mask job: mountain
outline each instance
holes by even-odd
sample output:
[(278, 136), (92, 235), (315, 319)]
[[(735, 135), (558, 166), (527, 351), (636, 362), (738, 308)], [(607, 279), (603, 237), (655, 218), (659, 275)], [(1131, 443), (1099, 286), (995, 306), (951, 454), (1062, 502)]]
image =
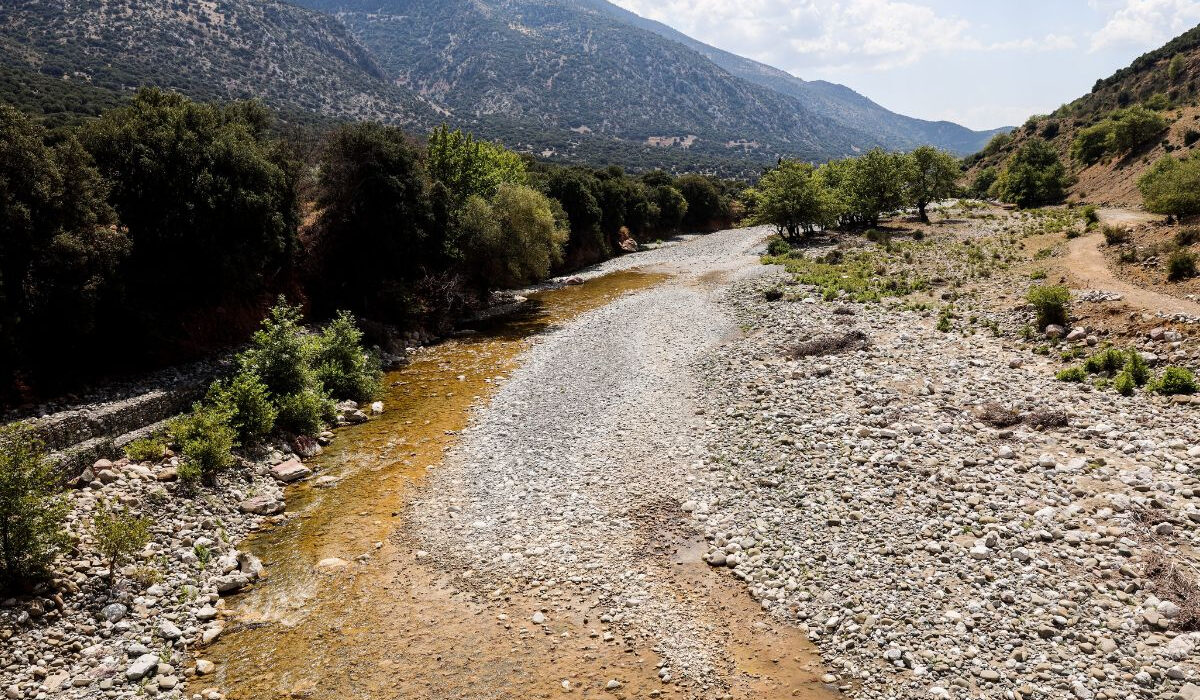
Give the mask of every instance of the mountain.
[[(1001, 168), (1013, 153), (1032, 138), (1041, 138), (1054, 146), (1075, 177), (1069, 193), (1072, 200), (1127, 206), (1140, 206), (1143, 201), (1135, 183), (1148, 167), (1165, 155), (1178, 157), (1194, 153), (1200, 146), (1200, 30), (1200, 25), (1182, 34), (1161, 47), (1145, 54), (1107, 78), (1097, 80), (1090, 93), (1062, 106), (1049, 115), (1034, 115), (1008, 136), (1001, 137), (968, 159), (970, 178), (988, 168)], [(1111, 122), (1129, 107), (1142, 107), (1155, 112), (1166, 122), (1166, 128), (1130, 150), (1108, 153), (1093, 162), (1084, 162), (1073, 154), (1072, 147), (1082, 131)]]
[(12, 82), (36, 87), (45, 82), (30, 74), (121, 93), (145, 84), (173, 88), (199, 99), (260, 98), (286, 113), (378, 120), (402, 124), (424, 123), (433, 120), (433, 108), (410, 92), (391, 83), (366, 50), (333, 18), (274, 0), (8, 0), (0, 4), (0, 62)]
[(892, 149), (910, 150), (921, 145), (933, 145), (963, 156), (981, 150), (995, 134), (1007, 131), (1008, 127), (977, 132), (952, 122), (923, 120), (894, 113), (845, 86), (825, 81), (806, 81), (782, 70), (714, 47), (694, 39), (662, 23), (647, 19), (604, 0), (577, 0), (581, 5), (613, 17), (630, 25), (649, 31), (693, 49), (734, 76), (799, 100), (810, 110), (850, 130), (878, 135)]

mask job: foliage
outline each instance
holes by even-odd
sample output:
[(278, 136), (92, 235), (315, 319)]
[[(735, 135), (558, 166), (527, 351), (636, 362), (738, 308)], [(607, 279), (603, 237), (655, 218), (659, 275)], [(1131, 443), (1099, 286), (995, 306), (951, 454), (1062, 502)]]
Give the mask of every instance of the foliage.
[(45, 446), (28, 425), (11, 424), (0, 428), (0, 587), (14, 586), (44, 575), (57, 554), (65, 548), (68, 542), (63, 526), (69, 507), (66, 501), (59, 493), (58, 480), (52, 465), (45, 459)]
[(1200, 391), (1200, 387), (1191, 371), (1185, 368), (1172, 366), (1166, 368), (1161, 376), (1150, 385), (1150, 391), (1168, 396), (1177, 395), (1190, 395)]
[(242, 370), (229, 379), (214, 382), (209, 390), (206, 401), (229, 416), (228, 421), (236, 433), (240, 445), (252, 445), (260, 442), (271, 433), (275, 426), (278, 411), (272, 402), (270, 392), (265, 383), (253, 372)]
[(99, 552), (107, 562), (111, 577), (115, 578), (116, 569), (122, 561), (130, 558), (147, 545), (151, 539), (150, 530), (151, 520), (147, 517), (135, 515), (127, 509), (110, 507), (107, 503), (101, 503), (92, 515), (92, 530)]
[(1147, 210), (1155, 213), (1172, 215), (1180, 218), (1200, 214), (1200, 159), (1194, 158), (1176, 159), (1170, 156), (1164, 156), (1148, 169), (1139, 179), (1137, 185), (1143, 197)]
[(556, 221), (550, 201), (544, 195), (526, 186), (502, 185), (490, 202), (474, 195), (468, 202), (463, 217), (465, 259), (467, 267), (482, 289), (491, 286), (512, 287), (533, 282), (548, 275), (551, 268), (562, 261), (563, 249), (570, 234)]
[(1087, 380), (1087, 373), (1084, 368), (1076, 366), (1059, 371), (1056, 375), (1056, 379), (1063, 382), (1076, 383), (1081, 383)]
[(687, 203), (686, 211), (683, 218), (683, 223), (688, 229), (696, 231), (707, 230), (713, 226), (725, 223), (729, 216), (729, 205), (727, 200), (723, 198), (712, 178), (699, 175), (684, 175), (676, 180), (674, 185)]
[(1107, 373), (1114, 373), (1123, 369), (1126, 364), (1127, 358), (1125, 353), (1114, 348), (1108, 348), (1090, 357), (1084, 364), (1084, 368), (1087, 372), (1092, 374)]
[(989, 196), (992, 188), (999, 176), (999, 170), (991, 165), (978, 170), (970, 186), (970, 191), (972, 195), (978, 198), (984, 198)]
[(273, 396), (281, 396), (299, 392), (314, 385), (315, 381), (311, 366), (312, 345), (306, 338), (301, 324), (302, 314), (300, 307), (287, 305), (286, 299), (281, 297), (276, 305), (270, 310), (261, 327), (253, 336), (251, 346), (238, 357), (242, 371), (256, 376)]
[(1079, 130), (1071, 148), (1072, 157), (1085, 164), (1094, 163), (1106, 155), (1128, 152), (1154, 139), (1167, 128), (1167, 121), (1157, 112), (1142, 106), (1134, 106), (1127, 109), (1117, 110), (1111, 113), (1102, 121), (1097, 124)]
[(237, 462), (231, 452), (237, 445), (237, 433), (230, 424), (230, 413), (219, 406), (196, 404), (192, 412), (173, 421), (170, 429), (176, 443), (180, 449), (186, 468), (181, 468), (178, 473), (181, 479), (187, 481), (194, 478), (212, 485), (219, 473), (233, 466)]
[(498, 145), (477, 140), (470, 134), (458, 130), (450, 131), (447, 126), (441, 125), (429, 135), (427, 150), (427, 168), (431, 179), (444, 185), (449, 191), (456, 206), (460, 206), (473, 196), (489, 198), (496, 194), (501, 185), (508, 184), (523, 185), (527, 180), (525, 163), (519, 155)]
[(905, 156), (898, 154), (886, 153), (881, 149), (875, 148), (860, 157), (825, 163), (817, 171), (820, 181), (833, 192), (841, 226), (856, 228), (876, 227), (884, 213), (899, 209), (905, 204), (904, 171)]
[(773, 237), (768, 241), (767, 250), (767, 255), (772, 256), (785, 256), (789, 254), (792, 249), (790, 244), (783, 237)]
[(1102, 231), (1107, 245), (1112, 246), (1122, 245), (1129, 240), (1129, 231), (1121, 226), (1105, 225)]
[(162, 459), (167, 451), (167, 443), (161, 436), (155, 435), (135, 440), (126, 445), (124, 449), (124, 455), (134, 462), (156, 462)]
[(1050, 325), (1066, 326), (1068, 319), (1068, 313), (1070, 297), (1070, 290), (1063, 286), (1053, 285), (1041, 285), (1030, 288), (1026, 299), (1033, 305), (1037, 319), (1037, 328), (1044, 329)]
[(382, 376), (378, 357), (363, 350), (363, 335), (351, 313), (342, 310), (322, 331), (316, 339), (312, 361), (318, 382), (329, 395), (342, 399), (349, 399), (359, 402), (369, 402), (379, 393)]
[(1055, 203), (1063, 199), (1068, 182), (1068, 176), (1055, 150), (1047, 143), (1039, 138), (1031, 138), (1010, 158), (995, 183), (996, 194), (1003, 201), (1013, 203), (1023, 208)]
[(1168, 259), (1168, 279), (1171, 281), (1181, 281), (1192, 278), (1197, 276), (1197, 255), (1185, 250), (1175, 250)]
[(1131, 373), (1127, 370), (1119, 373), (1113, 381), (1113, 388), (1120, 394), (1124, 396), (1129, 396), (1133, 394), (1136, 388), (1136, 384)]
[(928, 204), (952, 197), (957, 191), (956, 182), (960, 173), (958, 159), (948, 153), (929, 146), (922, 146), (909, 153), (904, 164), (904, 174), (907, 191), (906, 198), (909, 203), (917, 208), (920, 219), (927, 222), (928, 218), (926, 211)]
[(298, 392), (285, 395), (277, 398), (278, 415), (277, 424), (283, 429), (301, 435), (318, 435), (334, 417), (334, 401), (325, 393), (316, 387), (308, 387)]
[(1145, 386), (1150, 380), (1151, 375), (1149, 367), (1146, 361), (1136, 349), (1130, 349), (1128, 356), (1128, 362), (1125, 368), (1125, 373), (1128, 373), (1136, 386)]
[(746, 193), (752, 205), (751, 223), (761, 225), (772, 225), (785, 241), (795, 242), (812, 234), (815, 230), (829, 226), (836, 220), (835, 202), (831, 193), (814, 175), (815, 171), (811, 164), (794, 161), (783, 161), (775, 168), (767, 172), (755, 187)]

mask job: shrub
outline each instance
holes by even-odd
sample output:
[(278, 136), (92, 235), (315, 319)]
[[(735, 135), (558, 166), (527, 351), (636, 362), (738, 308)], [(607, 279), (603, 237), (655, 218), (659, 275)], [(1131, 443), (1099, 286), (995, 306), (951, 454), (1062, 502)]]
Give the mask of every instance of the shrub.
[(1190, 147), (1198, 141), (1200, 141), (1200, 131), (1190, 128), (1184, 132), (1183, 141), (1184, 145)]
[(790, 244), (782, 237), (773, 237), (769, 242), (767, 248), (767, 254), (771, 256), (779, 256), (786, 255), (791, 252), (792, 248)]
[(178, 471), (178, 476), (185, 481), (201, 480), (210, 484), (214, 482), (218, 473), (232, 466), (236, 461), (231, 452), (236, 445), (236, 432), (230, 424), (230, 415), (227, 409), (196, 404), (191, 413), (172, 422), (171, 430), (183, 456), (185, 466)]
[(777, 286), (764, 290), (764, 298), (770, 302), (780, 301), (784, 296), (784, 290)]
[(1097, 208), (1095, 205), (1087, 205), (1082, 208), (1081, 214), (1086, 226), (1090, 228), (1092, 226), (1099, 223), (1099, 216)]
[(540, 192), (526, 186), (503, 184), (489, 200), (476, 195), (469, 197), (458, 219), (465, 263), (477, 288), (484, 291), (498, 287), (509, 288), (534, 282), (546, 277), (553, 266), (561, 264), (569, 233), (566, 227), (557, 220), (550, 200)]
[(166, 441), (159, 435), (136, 439), (124, 447), (124, 455), (134, 462), (157, 462), (165, 457), (167, 450)]
[(1034, 286), (1028, 293), (1028, 300), (1034, 307), (1037, 318), (1038, 328), (1043, 329), (1050, 325), (1055, 324), (1065, 326), (1068, 320), (1068, 312), (1070, 297), (1070, 292), (1066, 287), (1057, 285), (1049, 286)]
[(848, 350), (866, 347), (869, 343), (867, 335), (858, 329), (841, 335), (831, 336), (823, 336), (800, 343), (793, 348), (789, 354), (793, 359), (834, 354)]
[(1032, 207), (1059, 202), (1064, 198), (1069, 177), (1055, 150), (1043, 140), (1031, 137), (1010, 159), (995, 183), (997, 194), (1002, 201), (1013, 203), (1022, 208)]
[(978, 414), (981, 421), (998, 428), (1006, 428), (1020, 423), (1022, 419), (1018, 412), (997, 402), (990, 402), (981, 406)]
[(302, 391), (284, 396), (277, 400), (278, 412), (277, 424), (283, 429), (301, 435), (316, 435), (324, 429), (327, 423), (334, 419), (334, 401), (317, 388), (309, 388)]
[(382, 375), (378, 359), (372, 355), (365, 352), (362, 346), (362, 333), (357, 326), (354, 317), (348, 312), (342, 311), (324, 329), (316, 340), (313, 361), (316, 371), (316, 377), (327, 394), (338, 399), (350, 399), (361, 403), (369, 401), (375, 397), (380, 389)]
[(1200, 229), (1196, 228), (1186, 228), (1180, 230), (1175, 237), (1175, 241), (1179, 246), (1184, 247), (1190, 246), (1200, 241)]
[(146, 546), (150, 540), (150, 518), (135, 515), (125, 509), (115, 509), (104, 503), (99, 506), (93, 515), (92, 529), (99, 551), (108, 563), (111, 577), (115, 577), (116, 569), (122, 560), (128, 559)]
[(1124, 371), (1128, 373), (1138, 387), (1146, 385), (1150, 379), (1150, 370), (1148, 365), (1140, 353), (1135, 349), (1131, 349), (1128, 354), (1128, 361)]
[(1107, 373), (1115, 373), (1121, 370), (1125, 367), (1127, 359), (1126, 353), (1114, 348), (1109, 348), (1090, 357), (1084, 364), (1084, 368), (1087, 372), (1092, 374)]
[(1148, 169), (1138, 180), (1137, 185), (1144, 199), (1146, 209), (1154, 213), (1176, 216), (1180, 218), (1200, 213), (1200, 158), (1188, 158), (1181, 160), (1168, 156), (1164, 156)]
[(1163, 375), (1151, 385), (1150, 390), (1156, 393), (1169, 396), (1174, 395), (1188, 395), (1196, 393), (1200, 388), (1192, 372), (1187, 369), (1179, 367), (1169, 367), (1164, 370)]
[(1129, 396), (1133, 394), (1136, 386), (1136, 384), (1131, 373), (1127, 369), (1118, 374), (1113, 383), (1114, 388), (1120, 395)]
[(59, 492), (58, 481), (53, 467), (45, 458), (45, 447), (29, 426), (21, 423), (0, 427), (0, 586), (7, 587), (43, 575), (58, 553), (69, 543), (62, 525), (70, 508)]
[(1171, 281), (1181, 281), (1197, 276), (1197, 256), (1185, 250), (1177, 250), (1171, 254), (1168, 263), (1168, 279)]
[(1120, 245), (1126, 243), (1129, 239), (1129, 234), (1127, 230), (1121, 227), (1108, 225), (1103, 227), (1103, 234), (1107, 245), (1112, 246)]
[(1059, 371), (1055, 376), (1059, 381), (1077, 383), (1084, 382), (1087, 378), (1087, 371), (1082, 367), (1076, 366)]
[(229, 424), (236, 432), (240, 444), (248, 445), (257, 443), (270, 434), (274, 428), (278, 412), (271, 400), (270, 394), (266, 386), (253, 372), (241, 371), (230, 379), (216, 382), (211, 386), (207, 397), (207, 401), (229, 416)]
[(254, 334), (251, 347), (238, 357), (242, 370), (256, 375), (272, 395), (277, 397), (299, 392), (313, 386), (315, 382), (310, 366), (312, 344), (306, 339), (301, 323), (301, 308), (287, 305), (286, 299), (280, 297), (277, 304), (269, 312), (260, 329)]

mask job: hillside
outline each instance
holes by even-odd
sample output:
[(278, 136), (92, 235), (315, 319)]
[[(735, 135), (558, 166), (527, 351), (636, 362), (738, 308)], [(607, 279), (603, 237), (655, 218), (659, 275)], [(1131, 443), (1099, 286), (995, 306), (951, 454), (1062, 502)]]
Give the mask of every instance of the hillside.
[(921, 120), (892, 112), (845, 86), (825, 81), (807, 81), (774, 67), (710, 46), (657, 21), (646, 19), (604, 0), (579, 0), (580, 4), (689, 47), (734, 76), (801, 101), (811, 111), (829, 119), (849, 130), (877, 135), (892, 149), (910, 149), (923, 145), (933, 145), (961, 155), (977, 152), (995, 135), (1007, 128), (975, 131), (951, 122)]
[(432, 121), (433, 112), (426, 103), (388, 81), (383, 71), (337, 20), (275, 0), (214, 0), (210, 2), (155, 0), (25, 0), (0, 4), (0, 64), (6, 69), (6, 99), (35, 104), (46, 102), (45, 77), (91, 89), (121, 94), (143, 84), (174, 88), (199, 99), (259, 97), (284, 112), (378, 120), (403, 124)]
[[(1145, 54), (1107, 78), (1098, 80), (1090, 93), (1064, 105), (1050, 115), (1035, 115), (1013, 132), (1011, 140), (1002, 137), (969, 159), (971, 178), (986, 167), (1002, 167), (1007, 158), (1031, 138), (1041, 138), (1053, 145), (1076, 178), (1068, 193), (1071, 200), (1126, 206), (1140, 206), (1143, 201), (1135, 183), (1149, 166), (1165, 155), (1179, 156), (1192, 152), (1200, 142), (1200, 26), (1177, 37), (1160, 48)], [(1072, 153), (1072, 146), (1083, 133), (1106, 123), (1130, 108), (1142, 108), (1158, 114), (1165, 123), (1165, 129), (1150, 134), (1133, 147), (1107, 152), (1092, 163)]]

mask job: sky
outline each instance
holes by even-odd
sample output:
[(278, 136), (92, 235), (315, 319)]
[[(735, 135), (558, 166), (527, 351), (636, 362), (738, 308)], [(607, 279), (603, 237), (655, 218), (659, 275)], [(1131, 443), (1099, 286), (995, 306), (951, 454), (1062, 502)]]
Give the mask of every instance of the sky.
[(893, 111), (921, 118), (952, 121), (977, 129), (1022, 124), (1030, 115), (1046, 113), (1090, 91), (1095, 81), (1130, 63), (1135, 58), (1200, 23), (1200, 0), (611, 0), (617, 5), (661, 22), (713, 46), (775, 66), (807, 80), (822, 79), (847, 85)]

